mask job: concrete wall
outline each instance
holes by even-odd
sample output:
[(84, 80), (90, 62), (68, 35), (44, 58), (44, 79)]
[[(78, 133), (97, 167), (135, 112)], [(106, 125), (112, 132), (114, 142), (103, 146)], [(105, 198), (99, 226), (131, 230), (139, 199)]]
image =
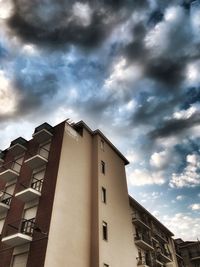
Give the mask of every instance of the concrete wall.
[[(121, 266), (125, 267), (136, 266), (136, 251), (134, 250), (133, 231), (132, 233), (131, 215), (128, 196), (126, 179), (124, 162), (105, 141), (104, 150), (101, 149), (101, 138), (98, 134), (96, 143), (98, 154), (98, 201), (99, 215), (98, 219), (99, 223), (99, 267), (103, 266), (104, 263), (110, 266), (121, 267)], [(102, 223), (104, 220), (108, 226), (108, 241), (103, 240), (102, 233)], [(101, 190), (102, 186), (106, 189), (107, 197), (107, 203), (102, 203), (101, 196)], [(105, 174), (101, 174), (101, 161), (105, 161)]]
[(73, 130), (70, 126), (66, 124), (61, 154), (59, 167), (54, 201), (48, 242), (45, 263), (44, 267), (67, 266), (71, 266), (86, 267), (90, 266), (90, 245), (91, 223), (91, 214), (90, 210), (91, 200), (91, 166), (92, 144), (92, 137), (85, 129), (82, 137)]

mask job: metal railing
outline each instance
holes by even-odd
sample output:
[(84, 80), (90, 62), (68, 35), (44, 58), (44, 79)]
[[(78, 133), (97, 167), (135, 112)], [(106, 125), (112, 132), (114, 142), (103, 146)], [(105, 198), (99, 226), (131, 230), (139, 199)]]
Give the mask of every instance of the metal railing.
[(138, 233), (134, 235), (134, 240), (137, 241), (141, 240), (145, 242), (151, 246), (152, 246), (152, 242), (148, 235), (143, 233)]
[(162, 242), (167, 243), (167, 237), (161, 232), (155, 229), (153, 229), (153, 234), (159, 238)]
[(200, 257), (200, 247), (199, 250), (190, 252), (189, 254), (190, 258), (193, 258)]
[(6, 205), (10, 206), (11, 201), (12, 199), (12, 195), (6, 192), (2, 191), (0, 191), (0, 202)]
[(35, 218), (34, 218), (27, 220), (28, 219), (23, 219), (21, 223), (20, 230), (21, 233), (31, 236), (33, 235), (33, 233), (35, 226)]
[(132, 219), (134, 220), (135, 219), (139, 220), (146, 224), (148, 227), (148, 223), (146, 217), (141, 214), (137, 213), (139, 212), (134, 212), (132, 215)]
[(170, 259), (171, 260), (172, 260), (172, 256), (170, 252), (169, 252), (164, 249), (158, 249), (157, 252), (157, 259), (162, 262), (162, 257), (164, 256)]
[(43, 179), (39, 180), (33, 177), (33, 179), (31, 183), (31, 188), (32, 188), (38, 191), (39, 192), (41, 192), (43, 183)]
[(34, 175), (31, 181), (32, 182), (26, 181), (24, 181), (19, 184), (25, 189), (27, 189), (31, 187), (32, 188), (39, 192), (41, 192), (43, 183), (43, 179), (40, 179), (40, 180), (36, 178), (35, 179)]
[(12, 235), (18, 233), (22, 233), (26, 235), (32, 236), (35, 226), (35, 218), (28, 219), (24, 219), (23, 217), (23, 219), (16, 221), (7, 225), (6, 234), (6, 236)]
[(39, 147), (36, 151), (35, 149), (31, 151), (32, 150), (28, 151), (29, 157), (28, 156), (27, 160), (37, 155), (39, 155), (46, 159), (48, 159), (49, 154), (49, 150), (43, 147)]
[(32, 237), (34, 232), (34, 231), (39, 233), (43, 235), (47, 235), (47, 232), (42, 231), (40, 227), (35, 223), (35, 216), (34, 218), (28, 219), (23, 218), (23, 219), (16, 221), (7, 225), (7, 227), (5, 235), (6, 236), (15, 235), (13, 234), (21, 233)]
[[(22, 165), (22, 164), (19, 163), (15, 160), (11, 160), (13, 161), (10, 161), (2, 165), (1, 168), (5, 170), (10, 169), (15, 170), (13, 171), (19, 172)], [(19, 170), (16, 170), (15, 168), (16, 164), (18, 166)]]

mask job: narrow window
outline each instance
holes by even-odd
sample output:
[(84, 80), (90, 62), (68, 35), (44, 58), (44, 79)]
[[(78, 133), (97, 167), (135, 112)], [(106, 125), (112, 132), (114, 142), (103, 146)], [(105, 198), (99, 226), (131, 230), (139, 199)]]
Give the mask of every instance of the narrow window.
[(101, 161), (101, 171), (104, 175), (105, 173), (105, 162), (103, 161)]
[(103, 240), (106, 240), (107, 242), (108, 238), (108, 230), (107, 223), (103, 221), (102, 227), (103, 233)]
[(109, 265), (104, 263), (103, 266), (104, 267), (109, 267)]
[(101, 202), (106, 203), (106, 190), (103, 186), (102, 188), (101, 194), (102, 200), (103, 201)]
[(104, 152), (104, 140), (101, 139), (100, 146), (102, 151), (103, 150)]
[(26, 267), (27, 265), (28, 255), (27, 251), (26, 253), (24, 253), (16, 255), (13, 256), (12, 262), (11, 266), (14, 267), (20, 267), (18, 266), (22, 267)]

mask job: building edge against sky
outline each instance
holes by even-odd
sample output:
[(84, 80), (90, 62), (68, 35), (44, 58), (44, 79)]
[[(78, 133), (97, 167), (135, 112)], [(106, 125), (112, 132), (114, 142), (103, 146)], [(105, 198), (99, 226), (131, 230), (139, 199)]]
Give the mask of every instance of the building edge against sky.
[(64, 266), (95, 267), (143, 266), (156, 267), (177, 267), (177, 262), (172, 237), (172, 233), (138, 203), (128, 195), (125, 170), (125, 165), (129, 163), (125, 158), (109, 140), (99, 130), (93, 131), (82, 121), (75, 124), (70, 124), (65, 121), (53, 127), (45, 123), (37, 127), (31, 140), (27, 141), (21, 137), (11, 142), (10, 147), (1, 153), (0, 188), (1, 192), (0, 207), (0, 230), (1, 234), (0, 251), (0, 266), (7, 267), (11, 266), (46, 267)]

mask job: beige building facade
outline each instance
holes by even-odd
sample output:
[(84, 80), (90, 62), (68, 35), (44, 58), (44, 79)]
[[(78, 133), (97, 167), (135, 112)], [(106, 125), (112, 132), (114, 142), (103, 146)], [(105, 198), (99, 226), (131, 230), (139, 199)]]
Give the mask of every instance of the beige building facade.
[(125, 168), (128, 161), (106, 137), (99, 130), (93, 131), (82, 121), (75, 124), (69, 124), (67, 120), (53, 127), (46, 123), (39, 126), (34, 130), (33, 139), (27, 141), (21, 137), (11, 142), (11, 146), (3, 152), (1, 157), (2, 167), (0, 174), (0, 188), (2, 195), (0, 202), (0, 267), (54, 267), (58, 266), (87, 267), (137, 267), (178, 267), (172, 237), (172, 233), (138, 203), (128, 195)]

